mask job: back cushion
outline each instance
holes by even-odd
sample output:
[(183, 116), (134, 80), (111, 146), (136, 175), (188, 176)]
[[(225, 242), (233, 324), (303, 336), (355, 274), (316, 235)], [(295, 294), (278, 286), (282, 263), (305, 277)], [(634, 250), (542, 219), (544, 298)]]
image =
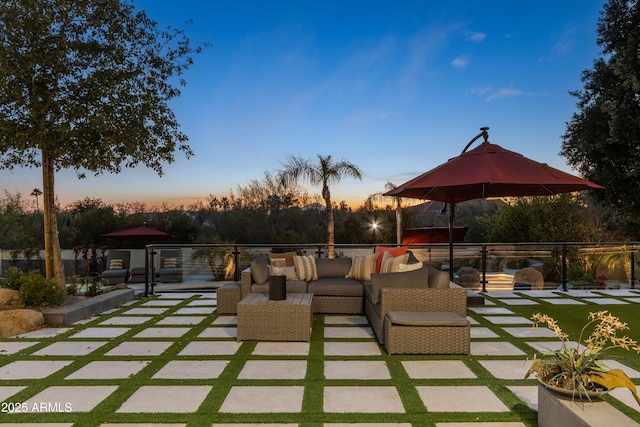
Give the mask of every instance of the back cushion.
[(349, 273), (351, 265), (351, 258), (339, 258), (331, 259), (323, 258), (319, 258), (315, 260), (316, 265), (316, 269), (318, 278), (340, 277), (343, 278)]
[(424, 267), (419, 269), (405, 272), (383, 273), (374, 273), (371, 275), (373, 291), (373, 303), (377, 305), (380, 301), (380, 290), (383, 288), (427, 288), (429, 284), (429, 276), (427, 268)]
[(429, 273), (429, 287), (439, 289), (448, 289), (450, 280), (449, 272), (445, 271), (441, 271), (429, 265), (427, 266)]
[(262, 256), (254, 259), (250, 262), (250, 266), (253, 280), (255, 283), (260, 285), (266, 283), (268, 279), (269, 273), (269, 261), (266, 256)]

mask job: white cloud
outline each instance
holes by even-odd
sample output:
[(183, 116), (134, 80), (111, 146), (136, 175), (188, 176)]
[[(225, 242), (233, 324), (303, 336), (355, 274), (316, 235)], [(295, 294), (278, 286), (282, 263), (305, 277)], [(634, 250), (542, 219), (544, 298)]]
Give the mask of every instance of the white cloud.
[(477, 42), (482, 42), (486, 37), (486, 33), (478, 32), (471, 32), (467, 38), (466, 40), (472, 42), (479, 43)]
[(484, 87), (472, 88), (468, 91), (471, 95), (484, 96), (486, 101), (492, 101), (498, 99), (502, 99), (515, 97), (527, 95), (528, 96), (533, 95), (533, 93), (525, 93), (520, 90), (509, 88), (496, 88), (488, 86), (489, 87)]
[(470, 61), (468, 56), (466, 55), (462, 55), (452, 60), (451, 65), (455, 68), (464, 68), (468, 65)]
[(515, 89), (505, 88), (501, 88), (496, 90), (487, 97), (487, 101), (491, 101), (497, 99), (509, 98), (523, 95), (523, 92)]

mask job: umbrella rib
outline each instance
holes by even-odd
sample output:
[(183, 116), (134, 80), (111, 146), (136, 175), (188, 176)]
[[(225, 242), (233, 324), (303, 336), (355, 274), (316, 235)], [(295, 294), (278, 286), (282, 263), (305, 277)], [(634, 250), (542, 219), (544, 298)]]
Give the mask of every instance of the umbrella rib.
[(548, 193), (552, 195), (557, 194), (549, 188), (546, 184), (542, 184), (542, 186)]

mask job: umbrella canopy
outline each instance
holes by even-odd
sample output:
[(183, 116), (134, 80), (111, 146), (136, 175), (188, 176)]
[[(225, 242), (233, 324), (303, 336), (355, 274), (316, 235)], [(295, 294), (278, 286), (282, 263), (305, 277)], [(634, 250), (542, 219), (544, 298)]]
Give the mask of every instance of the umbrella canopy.
[[(449, 234), (450, 252), (450, 277), (453, 278), (453, 245), (452, 236), (454, 204), (463, 201), (481, 198), (516, 196), (545, 196), (585, 190), (604, 189), (600, 185), (532, 160), (518, 153), (504, 149), (500, 146), (488, 142), (488, 128), (481, 128), (482, 132), (469, 142), (460, 156), (451, 159), (445, 163), (405, 183), (386, 193), (385, 196), (402, 197), (441, 201), (450, 204)], [(470, 151), (466, 151), (472, 143), (483, 136), (485, 140), (477, 147)]]
[(545, 196), (584, 190), (604, 189), (600, 185), (532, 160), (518, 153), (504, 149), (500, 146), (485, 141), (476, 148), (461, 155), (389, 191), (385, 195), (440, 201), (452, 203), (481, 198), (512, 196)]
[(111, 238), (126, 240), (168, 240), (176, 238), (173, 235), (147, 226), (140, 226), (133, 228), (127, 229), (109, 233), (103, 234), (100, 236)]

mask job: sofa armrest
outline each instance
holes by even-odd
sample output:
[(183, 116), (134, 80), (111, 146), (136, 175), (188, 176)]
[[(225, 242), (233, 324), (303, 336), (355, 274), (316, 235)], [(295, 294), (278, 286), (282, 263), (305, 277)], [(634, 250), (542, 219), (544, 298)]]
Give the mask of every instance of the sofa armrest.
[(429, 288), (425, 289), (405, 288), (382, 288), (380, 297), (381, 319), (385, 316), (387, 311), (415, 311), (428, 312), (430, 311), (453, 312), (466, 317), (467, 305), (467, 293), (465, 289), (435, 289)]
[(249, 266), (245, 270), (241, 271), (241, 297), (243, 298), (247, 295), (251, 293), (251, 287), (253, 279), (252, 276), (251, 271)]

